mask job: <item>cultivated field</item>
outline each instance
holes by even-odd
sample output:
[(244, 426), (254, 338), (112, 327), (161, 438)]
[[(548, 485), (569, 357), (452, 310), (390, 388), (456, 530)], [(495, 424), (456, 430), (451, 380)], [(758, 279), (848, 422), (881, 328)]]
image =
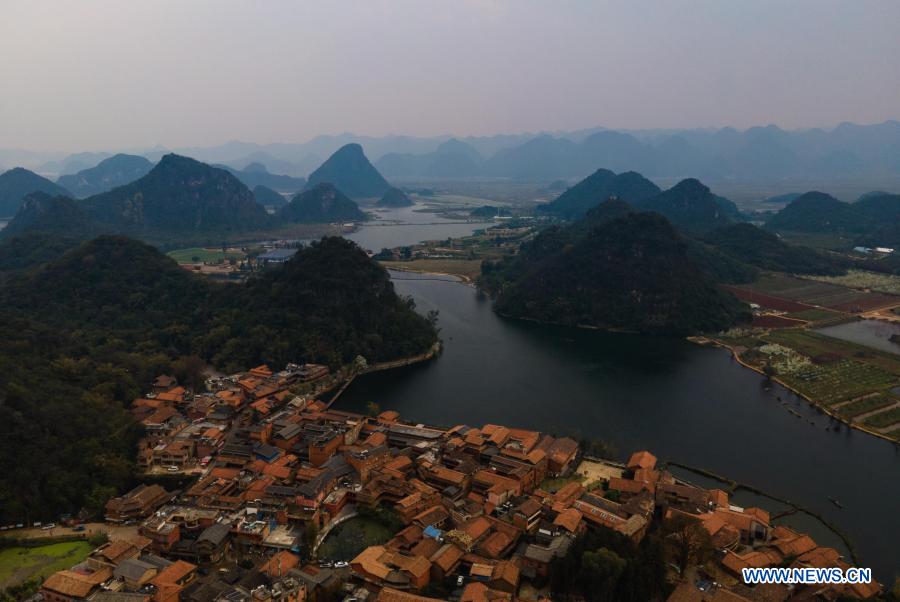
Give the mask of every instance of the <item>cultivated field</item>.
[(787, 384), (811, 398), (826, 405), (830, 405), (877, 391), (885, 390), (898, 382), (897, 377), (873, 365), (851, 360), (844, 359), (826, 364), (813, 364), (794, 374), (786, 374), (779, 377)]
[(240, 260), (245, 257), (244, 252), (236, 248), (229, 248), (227, 253), (223, 252), (221, 248), (204, 248), (196, 247), (177, 250), (169, 252), (168, 256), (172, 258), (178, 263), (183, 264), (204, 262), (205, 263), (212, 263), (226, 260), (230, 257)]
[(864, 289), (897, 295), (900, 295), (900, 276), (873, 272), (861, 270), (849, 270), (847, 274), (842, 276), (807, 276), (808, 279), (829, 283), (851, 288), (860, 289)]
[(780, 307), (775, 306), (777, 300), (802, 304), (809, 306), (820, 306), (840, 311), (859, 312), (885, 306), (895, 302), (900, 302), (899, 298), (880, 293), (863, 292), (835, 284), (804, 279), (783, 275), (771, 274), (762, 277), (754, 283), (731, 288), (736, 288), (746, 292), (741, 298), (768, 307), (794, 312), (803, 311), (809, 307), (790, 307), (784, 304)]
[(885, 407), (893, 405), (897, 400), (881, 395), (879, 395), (858, 400), (842, 406), (837, 410), (839, 414), (847, 418), (851, 418)]
[(16, 585), (33, 578), (46, 577), (57, 571), (69, 568), (85, 559), (93, 548), (87, 541), (74, 541), (35, 547), (14, 547), (0, 550), (0, 588)]

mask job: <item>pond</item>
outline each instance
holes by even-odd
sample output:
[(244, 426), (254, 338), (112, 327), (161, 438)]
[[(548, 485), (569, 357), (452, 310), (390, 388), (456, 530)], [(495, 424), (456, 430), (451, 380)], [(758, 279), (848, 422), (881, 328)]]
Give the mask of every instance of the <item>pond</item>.
[(877, 320), (866, 319), (817, 329), (818, 333), (835, 338), (863, 345), (886, 352), (900, 354), (900, 345), (890, 340), (892, 336), (900, 336), (900, 324)]

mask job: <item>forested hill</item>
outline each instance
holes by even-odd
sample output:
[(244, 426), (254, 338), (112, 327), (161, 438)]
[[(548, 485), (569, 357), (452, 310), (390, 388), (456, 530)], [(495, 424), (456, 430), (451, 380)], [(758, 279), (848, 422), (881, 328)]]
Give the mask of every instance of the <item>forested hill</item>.
[[(351, 242), (338, 238), (326, 239), (300, 251), (285, 267), (263, 273), (243, 285), (217, 284), (184, 271), (153, 247), (121, 236), (102, 236), (73, 248), (46, 264), (8, 273), (0, 293), (0, 465), (8, 468), (0, 476), (0, 523), (20, 521), (26, 514), (35, 521), (87, 507), (96, 511), (108, 497), (131, 484), (137, 429), (125, 407), (131, 400), (146, 390), (154, 375), (179, 369), (179, 359), (195, 354), (224, 370), (244, 369), (265, 362), (278, 369), (289, 361), (315, 361), (337, 366), (361, 355), (374, 362), (424, 352), (437, 340), (434, 325), (414, 312), (411, 303), (396, 295), (387, 273)], [(7, 246), (33, 253), (33, 234), (0, 243), (0, 259), (8, 257)]]
[(854, 203), (843, 202), (827, 194), (813, 191), (801, 195), (776, 214), (770, 218), (766, 225), (768, 229), (785, 232), (802, 232), (834, 234), (850, 237), (858, 245), (900, 247), (900, 195), (875, 192), (865, 195)]
[(264, 207), (257, 203), (251, 191), (232, 174), (187, 157), (170, 154), (164, 156), (156, 166), (143, 177), (129, 184), (81, 201), (81, 205), (89, 216), (108, 230), (131, 235), (154, 235), (201, 231), (224, 232), (246, 231), (262, 229), (270, 223)]
[(141, 156), (122, 154), (117, 154), (102, 161), (94, 167), (82, 170), (75, 174), (65, 175), (59, 178), (57, 183), (76, 196), (80, 198), (102, 193), (132, 182), (144, 176), (152, 169), (153, 165), (149, 160)]
[(497, 263), (484, 263), (481, 284), (495, 295), (495, 308), (503, 315), (552, 323), (623, 330), (653, 334), (682, 335), (724, 329), (746, 318), (745, 305), (719, 288), (712, 276), (700, 269), (689, 256), (688, 243), (665, 218), (657, 214), (627, 212), (627, 206), (611, 205), (605, 215), (594, 212), (592, 223), (547, 229), (521, 248), (520, 255)]
[(0, 217), (9, 217), (15, 215), (27, 195), (34, 192), (41, 192), (52, 195), (68, 195), (68, 191), (49, 180), (35, 173), (23, 168), (14, 168), (0, 174)]
[(698, 233), (705, 232), (732, 223), (738, 219), (739, 215), (737, 208), (731, 201), (713, 194), (709, 188), (696, 179), (690, 178), (681, 181), (671, 188), (653, 196), (634, 203), (637, 208), (647, 211), (653, 211), (661, 214), (677, 227), (685, 232)]
[(638, 202), (658, 194), (660, 190), (657, 186), (636, 172), (626, 172), (618, 175), (606, 169), (599, 169), (592, 174), (565, 191), (555, 200), (545, 205), (539, 206), (539, 211), (570, 219), (580, 217), (593, 207), (612, 197), (631, 203)]
[(357, 221), (363, 221), (368, 219), (367, 215), (360, 209), (356, 202), (349, 198), (340, 190), (330, 183), (321, 183), (294, 196), (290, 202), (278, 211), (277, 217), (285, 222), (306, 223), (327, 223)]
[(336, 151), (318, 168), (309, 175), (307, 188), (311, 189), (320, 184), (329, 183), (333, 185), (351, 198), (377, 198), (382, 196), (391, 186), (369, 161), (359, 144), (347, 144)]
[(79, 206), (78, 202), (66, 196), (53, 196), (40, 192), (34, 192), (25, 197), (16, 215), (0, 233), (0, 241), (31, 232), (70, 237), (87, 238), (96, 234), (96, 226)]

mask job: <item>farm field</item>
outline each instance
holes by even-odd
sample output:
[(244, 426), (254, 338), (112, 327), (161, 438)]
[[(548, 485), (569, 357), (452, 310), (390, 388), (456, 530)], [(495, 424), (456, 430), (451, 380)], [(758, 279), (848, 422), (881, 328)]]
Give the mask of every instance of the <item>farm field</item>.
[(806, 276), (807, 279), (853, 288), (862, 289), (868, 289), (889, 294), (900, 295), (900, 276), (873, 272), (861, 270), (849, 270), (847, 274), (842, 276)]
[(35, 547), (13, 547), (0, 550), (0, 588), (16, 585), (33, 578), (50, 576), (54, 572), (68, 568), (84, 560), (92, 550), (92, 546), (86, 541), (74, 541)]
[(765, 306), (792, 312), (802, 311), (810, 307), (789, 307), (785, 304), (781, 307), (770, 305), (780, 299), (788, 303), (793, 302), (809, 306), (820, 306), (840, 311), (865, 311), (900, 301), (895, 297), (881, 293), (869, 293), (855, 290), (832, 283), (809, 280), (778, 274), (768, 274), (751, 284), (728, 288), (746, 291), (742, 299)]
[(196, 247), (172, 251), (166, 254), (180, 264), (197, 263), (201, 262), (208, 263), (223, 261), (231, 257), (239, 260), (245, 258), (245, 253), (239, 249), (233, 248), (229, 248), (227, 253), (223, 252), (221, 248), (204, 248)]
[(830, 405), (877, 391), (885, 390), (897, 382), (897, 377), (873, 365), (851, 360), (845, 359), (825, 364), (814, 364), (796, 373), (781, 375), (780, 378), (789, 385), (809, 397), (826, 405)]
[(839, 414), (848, 418), (852, 418), (896, 403), (896, 400), (882, 395), (879, 395), (855, 401), (841, 407), (837, 410)]
[(882, 428), (891, 426), (900, 422), (900, 407), (896, 407), (890, 410), (876, 414), (868, 418), (863, 422), (868, 426), (878, 428)]
[(848, 315), (840, 312), (819, 308), (814, 308), (786, 314), (786, 317), (798, 319), (812, 322), (816, 322), (841, 318)]
[(780, 344), (791, 348), (811, 358), (832, 359), (851, 359), (873, 365), (890, 374), (900, 380), (900, 356), (894, 354), (881, 351), (862, 345), (829, 337), (806, 329), (777, 330), (766, 334), (763, 338), (767, 341)]
[(801, 312), (807, 310), (815, 309), (813, 306), (759, 292), (745, 288), (736, 286), (724, 286), (725, 289), (731, 292), (741, 300), (749, 303), (753, 303), (769, 309), (790, 312)]
[(790, 328), (804, 325), (806, 322), (800, 320), (774, 315), (755, 315), (752, 320), (751, 325), (753, 327), (766, 328)]

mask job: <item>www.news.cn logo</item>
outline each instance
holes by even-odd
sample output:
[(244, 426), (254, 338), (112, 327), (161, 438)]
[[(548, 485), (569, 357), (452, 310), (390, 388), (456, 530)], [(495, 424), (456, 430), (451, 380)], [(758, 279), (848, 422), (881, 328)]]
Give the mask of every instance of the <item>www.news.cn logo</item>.
[(743, 579), (746, 584), (847, 584), (868, 583), (872, 582), (871, 568), (849, 568), (845, 571), (839, 568), (743, 568), (742, 573)]

